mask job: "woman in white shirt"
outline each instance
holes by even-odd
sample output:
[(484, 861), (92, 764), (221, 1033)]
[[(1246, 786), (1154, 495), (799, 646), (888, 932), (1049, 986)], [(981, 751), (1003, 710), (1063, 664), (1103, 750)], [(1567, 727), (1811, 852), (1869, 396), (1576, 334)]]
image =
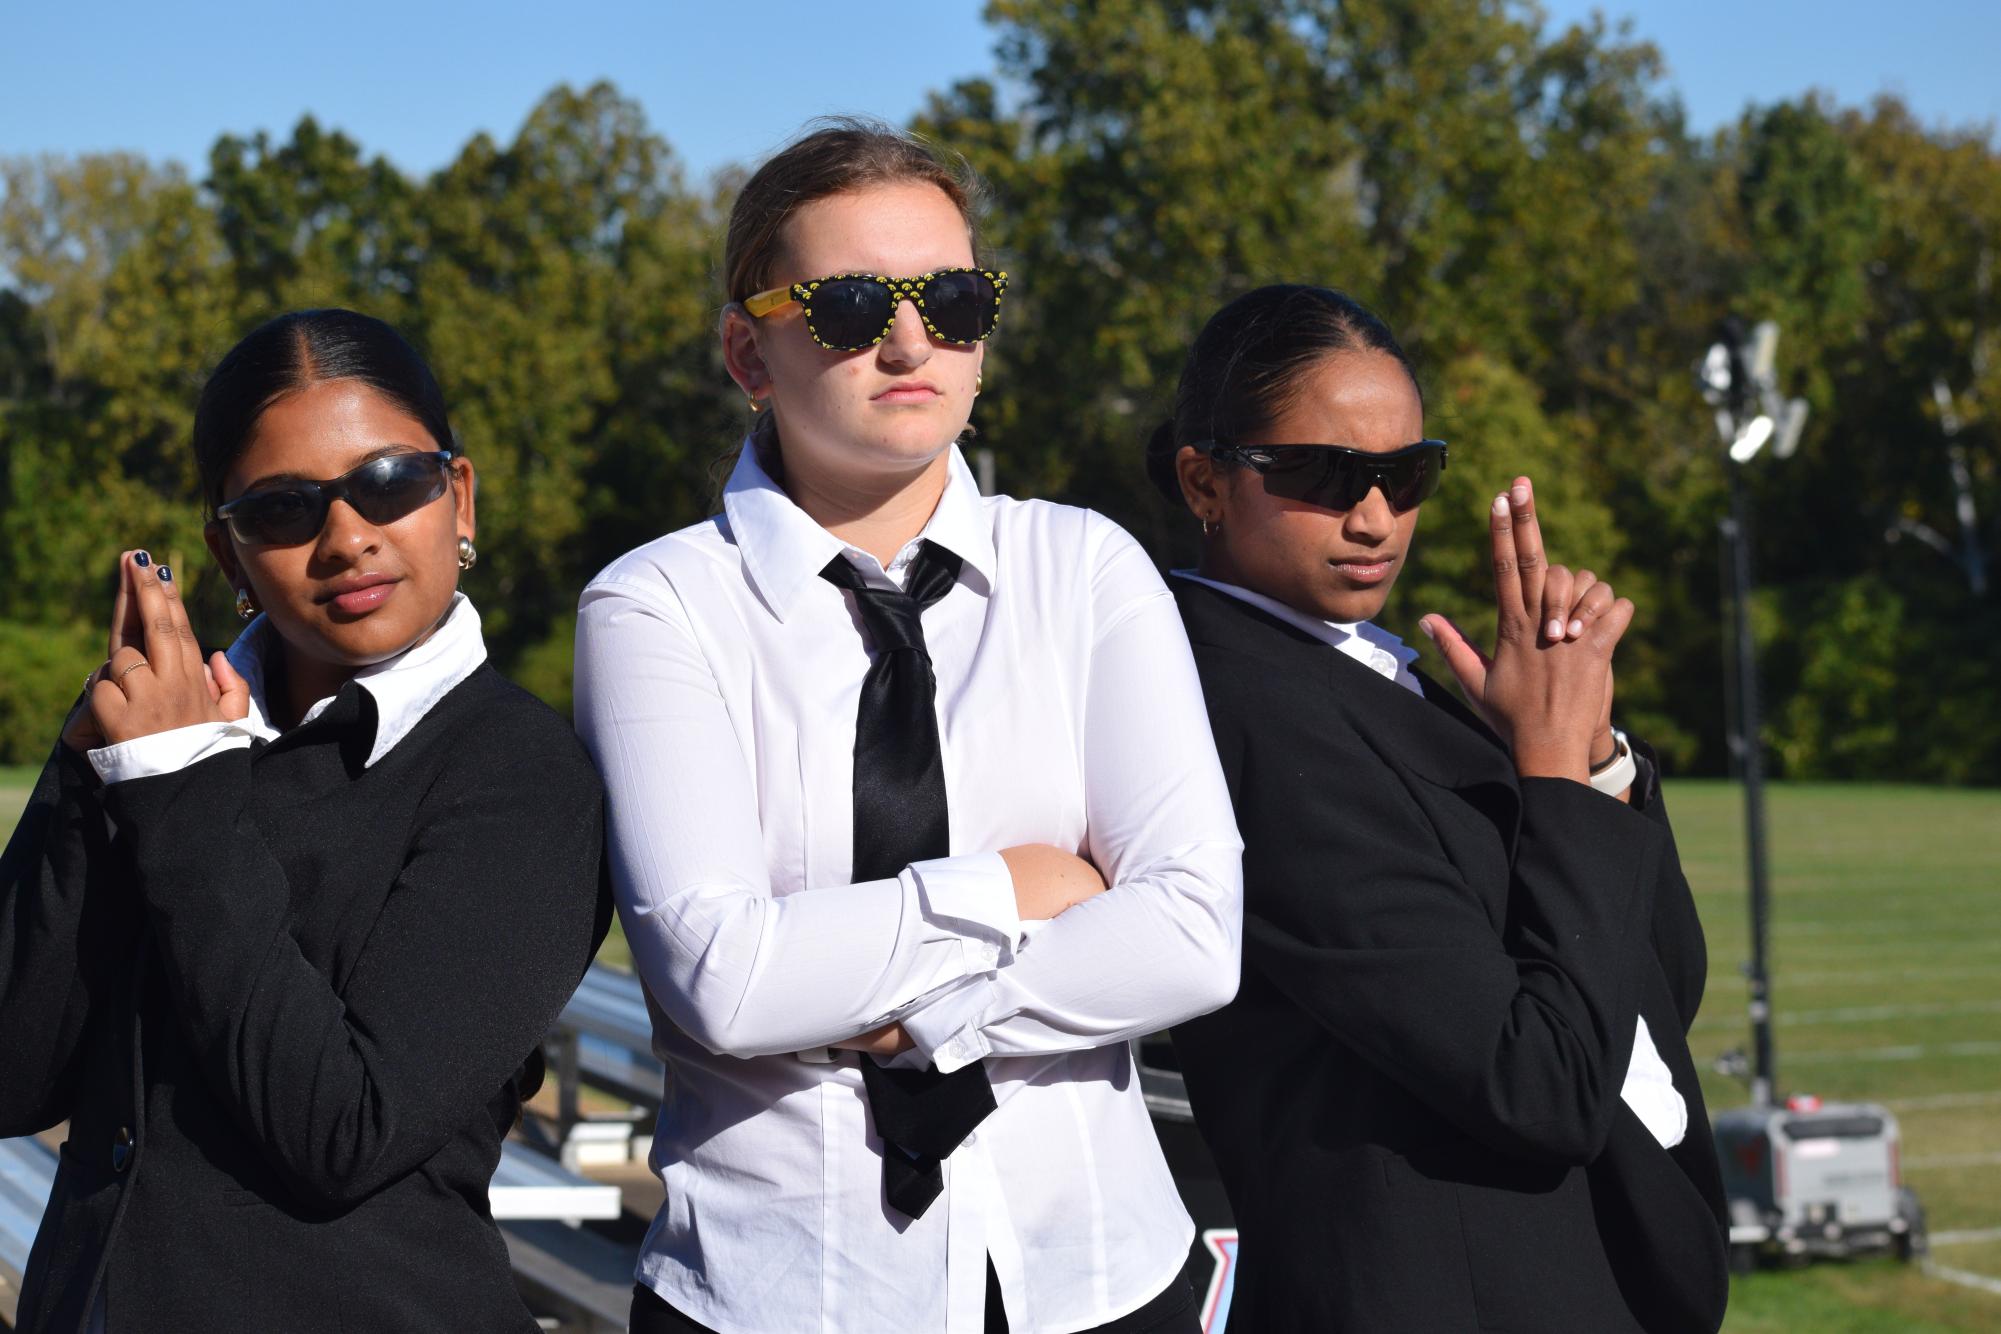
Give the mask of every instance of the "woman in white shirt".
[(1194, 1298), (1178, 1278), (1193, 1232), (1152, 1133), (1126, 1042), (1228, 1001), (1237, 980), (1240, 847), (1174, 603), (1139, 546), (1091, 511), (980, 495), (954, 441), (965, 431), (1007, 276), (979, 266), (966, 187), (926, 146), (886, 128), (839, 121), (784, 148), (747, 182), (729, 222), (722, 342), (729, 371), (757, 414), (714, 518), (642, 546), (605, 569), (581, 598), (576, 721), (607, 782), (615, 893), (669, 1073), (651, 1160), (667, 1191), (639, 1260), (633, 1328), (748, 1334), (1195, 1329)]

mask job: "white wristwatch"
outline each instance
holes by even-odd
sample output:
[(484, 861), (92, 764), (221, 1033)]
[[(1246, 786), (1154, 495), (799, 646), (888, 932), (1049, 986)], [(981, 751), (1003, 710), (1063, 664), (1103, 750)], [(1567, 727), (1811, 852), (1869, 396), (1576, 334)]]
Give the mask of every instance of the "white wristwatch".
[(1590, 784), (1596, 791), (1615, 797), (1630, 788), (1637, 777), (1637, 764), (1626, 734), (1614, 728), (1615, 756), (1606, 767), (1589, 775)]

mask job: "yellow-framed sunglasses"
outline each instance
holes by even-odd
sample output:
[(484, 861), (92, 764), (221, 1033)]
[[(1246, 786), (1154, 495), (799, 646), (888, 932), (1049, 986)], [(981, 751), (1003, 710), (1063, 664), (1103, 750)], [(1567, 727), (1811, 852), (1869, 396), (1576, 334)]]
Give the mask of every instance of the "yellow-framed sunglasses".
[(810, 337), (828, 350), (853, 351), (875, 346), (889, 336), (902, 300), (912, 300), (931, 338), (950, 344), (969, 345), (984, 341), (997, 326), (1002, 295), (1008, 284), (1007, 273), (976, 268), (947, 268), (907, 278), (861, 273), (841, 273), (760, 292), (746, 299), (743, 306), (753, 318), (762, 318), (795, 303), (801, 307)]

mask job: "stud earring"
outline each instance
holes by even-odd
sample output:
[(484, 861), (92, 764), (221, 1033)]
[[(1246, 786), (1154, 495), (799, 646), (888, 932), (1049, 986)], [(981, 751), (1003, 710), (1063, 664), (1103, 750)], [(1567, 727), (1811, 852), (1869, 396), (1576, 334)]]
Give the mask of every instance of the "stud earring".
[(246, 621), (253, 619), (259, 609), (252, 595), (247, 587), (237, 589), (234, 603), (235, 611), (239, 618)]
[(478, 554), (474, 545), (470, 538), (461, 535), (458, 539), (458, 567), (463, 571), (469, 571), (476, 565)]

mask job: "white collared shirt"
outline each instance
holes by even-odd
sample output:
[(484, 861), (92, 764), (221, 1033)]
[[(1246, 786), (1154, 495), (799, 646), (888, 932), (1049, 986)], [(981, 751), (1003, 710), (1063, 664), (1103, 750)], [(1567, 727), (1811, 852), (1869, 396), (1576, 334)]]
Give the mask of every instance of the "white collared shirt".
[[(432, 706), (487, 659), (478, 613), (464, 593), (456, 593), (445, 622), (422, 643), (357, 672), (352, 679), (372, 696), (377, 712), (377, 727), (367, 765), (373, 766), (413, 729)], [(265, 661), (274, 632), (267, 617), (261, 614), (246, 627), (227, 651), (228, 660), (249, 687), (249, 711), (245, 718), (233, 722), (195, 724), (88, 751), (88, 757), (104, 784), (173, 772), (227, 750), (249, 747), (255, 739), (275, 740), (281, 732), (271, 721), (265, 693)], [(331, 695), (314, 703), (300, 719), (301, 726), (319, 716), (334, 701)]]
[[(1174, 570), (1172, 574), (1203, 585), (1258, 608), (1332, 646), (1390, 680), (1422, 696), (1424, 688), (1409, 666), (1419, 655), (1397, 637), (1367, 621), (1352, 623), (1329, 621), (1313, 617), (1265, 595), (1234, 585), (1205, 578), (1190, 570)], [(1686, 1101), (1672, 1083), (1672, 1076), (1653, 1043), (1644, 1018), (1639, 1018), (1630, 1062), (1620, 1096), (1664, 1148), (1680, 1143), (1687, 1129)]]
[[(1013, 1329), (1084, 1330), (1135, 1309), (1164, 1289), (1184, 1263), (1193, 1232), (1153, 1133), (1126, 1042), (1227, 1002), (1237, 987), (1241, 926), (1241, 847), (1179, 612), (1143, 550), (1115, 524), (1087, 510), (980, 495), (956, 447), (944, 495), (922, 535), (963, 558), (961, 578), (922, 618), (935, 673), (952, 854), (882, 880), (851, 883), (853, 744), (867, 644), (848, 597), (818, 572), (845, 557), (873, 584), (896, 583), (878, 562), (819, 527), (768, 477), (747, 445), (726, 490), (723, 515), (644, 545), (607, 568), (582, 595), (577, 652), (576, 721), (607, 782), (614, 889), (669, 1074), (651, 1160), (667, 1191), (641, 1254), (639, 1279), (719, 1334), (981, 1331), (990, 1254)], [(880, 1159), (855, 1061), (819, 1062), (799, 1056), (895, 1019), (943, 1070), (983, 1059), (999, 1106), (945, 1163), (945, 1194), (911, 1221), (883, 1204)], [(1111, 887), (1048, 923), (1020, 923), (1002, 849), (1035, 842), (1081, 852)]]

